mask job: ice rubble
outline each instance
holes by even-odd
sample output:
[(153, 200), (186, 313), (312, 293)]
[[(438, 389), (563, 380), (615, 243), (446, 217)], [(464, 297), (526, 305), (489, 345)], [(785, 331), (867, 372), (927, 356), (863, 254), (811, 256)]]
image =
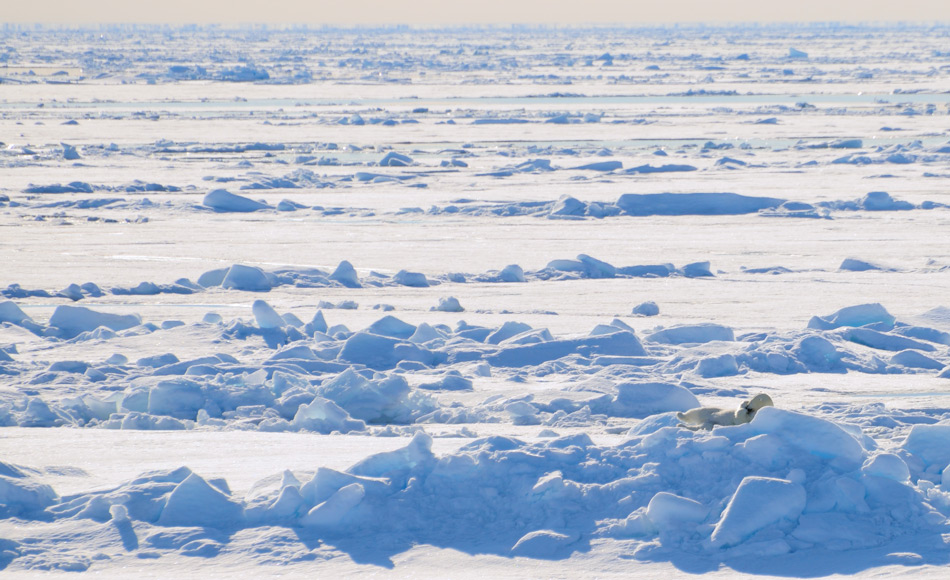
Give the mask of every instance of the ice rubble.
[[(559, 280), (681, 276), (689, 278), (715, 277), (708, 261), (694, 262), (678, 268), (672, 264), (649, 264), (618, 267), (585, 254), (580, 254), (574, 259), (555, 259), (539, 270), (526, 270), (517, 264), (510, 264), (500, 269), (477, 274), (456, 272), (433, 275), (402, 270), (393, 275), (377, 272), (361, 277), (352, 264), (344, 259), (332, 272), (316, 268), (283, 268), (275, 270), (265, 270), (256, 266), (237, 264), (204, 272), (195, 282), (182, 277), (167, 285), (144, 280), (134, 287), (114, 287), (107, 290), (110, 294), (141, 296), (164, 294), (193, 294), (216, 288), (254, 292), (266, 292), (282, 286), (293, 286), (301, 288), (334, 287), (353, 288), (399, 286), (422, 288), (448, 283), (463, 283), (469, 280), (482, 283), (521, 283), (540, 280)], [(73, 283), (57, 293), (42, 289), (27, 290), (15, 283), (0, 291), (0, 295), (8, 298), (49, 297), (58, 296), (77, 301), (90, 297), (101, 297), (105, 292), (95, 284), (88, 282), (81, 285)], [(435, 306), (438, 310), (459, 312), (462, 306), (449, 300), (446, 304)]]
[[(713, 277), (726, 272), (713, 270), (709, 261), (698, 261), (678, 267), (672, 264), (645, 264), (617, 266), (585, 254), (579, 254), (574, 259), (564, 258), (552, 260), (538, 270), (527, 270), (516, 264), (510, 264), (501, 269), (476, 274), (457, 272), (430, 274), (400, 270), (392, 275), (374, 271), (362, 276), (349, 261), (344, 260), (332, 271), (316, 268), (285, 268), (265, 270), (257, 266), (238, 264), (205, 272), (194, 282), (186, 278), (180, 278), (171, 283), (141, 282), (133, 287), (115, 287), (104, 290), (92, 282), (70, 284), (62, 290), (26, 289), (15, 283), (0, 291), (0, 296), (16, 299), (34, 297), (62, 297), (77, 301), (90, 297), (100, 297), (104, 294), (142, 296), (162, 294), (193, 294), (217, 288), (255, 292), (266, 292), (282, 286), (295, 286), (301, 288), (335, 287), (360, 288), (398, 286), (422, 288), (444, 284), (471, 281), (482, 283), (517, 283), (537, 281), (611, 278), (663, 277), (680, 276), (690, 278)], [(907, 270), (885, 266), (855, 257), (843, 258), (837, 271), (846, 272), (882, 271), (898, 272)], [(765, 268), (739, 268), (745, 274), (784, 274), (793, 270), (779, 266)], [(919, 271), (939, 271), (946, 268), (932, 261)], [(462, 307), (450, 301), (434, 308), (455, 311)], [(356, 307), (355, 303), (348, 302), (343, 307)], [(338, 307), (327, 302), (324, 307)]]
[[(564, 558), (601, 538), (626, 540), (636, 559), (653, 560), (672, 550), (715, 561), (742, 560), (751, 554), (794, 554), (805, 558), (828, 550), (839, 552), (881, 546), (904, 536), (923, 542), (938, 541), (950, 515), (948, 472), (950, 429), (945, 425), (915, 425), (901, 447), (883, 452), (874, 440), (855, 428), (779, 408), (765, 408), (748, 424), (698, 432), (679, 428), (659, 414), (632, 431), (618, 445), (595, 445), (586, 434), (571, 435), (533, 443), (498, 436), (474, 440), (454, 453), (436, 457), (430, 436), (419, 431), (403, 449), (371, 455), (343, 472), (321, 467), (310, 473), (286, 473), (260, 481), (244, 498), (232, 496), (225, 481), (205, 479), (186, 468), (148, 473), (115, 488), (59, 497), (22, 468), (0, 464), (0, 489), (8, 510), (1, 517), (134, 524), (135, 533), (161, 553), (184, 550), (185, 541), (162, 544), (156, 538), (174, 536), (217, 541), (241, 529), (276, 526), (334, 543), (355, 537), (366, 543), (385, 536), (392, 554), (425, 543), (465, 550), (533, 558)], [(466, 530), (490, 523), (494, 533), (473, 535)]]
[[(0, 368), (12, 388), (0, 405), (0, 424), (46, 426), (69, 425), (123, 429), (179, 429), (232, 426), (267, 431), (371, 432), (374, 425), (505, 421), (555, 425), (574, 412), (605, 417), (637, 417), (698, 406), (690, 381), (753, 373), (919, 373), (948, 375), (950, 335), (941, 330), (899, 322), (878, 303), (846, 307), (832, 314), (813, 318), (804, 330), (737, 335), (731, 327), (710, 323), (658, 327), (640, 335), (620, 319), (594, 327), (587, 336), (554, 336), (547, 330), (511, 320), (497, 327), (411, 324), (388, 314), (362, 330), (353, 331), (341, 325), (329, 327), (321, 311), (306, 324), (292, 315), (282, 315), (261, 299), (252, 304), (253, 321), (199, 322), (191, 327), (204, 335), (260, 344), (266, 354), (259, 362), (242, 361), (225, 353), (181, 360), (174, 353), (159, 353), (131, 362), (118, 355), (103, 362), (61, 361), (51, 364), (21, 361), (14, 347), (4, 350)], [(172, 331), (183, 326), (143, 323), (137, 315), (116, 315), (70, 306), (59, 306), (47, 326), (32, 321), (4, 302), (5, 324), (19, 325), (55, 345), (59, 341), (105, 344), (123, 337)], [(441, 393), (473, 389), (484, 376), (539, 377), (562, 371), (587, 379), (572, 386), (573, 397), (551, 402), (539, 398), (489, 399), (463, 410), (440, 401)], [(79, 396), (57, 393), (55, 385), (83, 386)]]
[(927, 210), (947, 206), (938, 202), (926, 201), (918, 205), (895, 199), (887, 192), (869, 192), (861, 199), (822, 201), (814, 204), (777, 198), (740, 195), (728, 192), (623, 194), (614, 202), (603, 201), (583, 202), (567, 194), (552, 202), (524, 202), (487, 204), (470, 203), (442, 207), (434, 206), (427, 211), (432, 215), (444, 214), (505, 217), (512, 216), (534, 216), (552, 219), (600, 219), (619, 216), (642, 217), (656, 215), (734, 215), (755, 214), (765, 217), (816, 218), (833, 219), (835, 212)]
[[(918, 204), (896, 199), (885, 191), (873, 191), (858, 199), (825, 201), (815, 203), (721, 192), (697, 193), (653, 193), (623, 194), (615, 201), (581, 201), (567, 194), (553, 201), (508, 202), (487, 204), (464, 200), (444, 206), (434, 205), (425, 213), (432, 215), (508, 217), (513, 216), (532, 216), (553, 219), (600, 219), (619, 216), (639, 217), (657, 215), (732, 215), (757, 214), (764, 217), (811, 218), (833, 219), (839, 212), (930, 210), (947, 206), (928, 200)], [(356, 183), (405, 183), (412, 186), (425, 187), (427, 183), (417, 182), (428, 173), (400, 174), (361, 171), (347, 176), (330, 178), (299, 168), (292, 173), (277, 177), (255, 173), (242, 178), (241, 190), (318, 189), (329, 187), (348, 187)], [(211, 189), (200, 205), (186, 204), (188, 210), (211, 210), (222, 213), (271, 212), (278, 214), (306, 210), (318, 216), (376, 216), (377, 212), (364, 208), (310, 206), (288, 197), (273, 205), (232, 193), (225, 189)], [(120, 197), (72, 198), (54, 201), (29, 195), (25, 200), (11, 201), (15, 206), (37, 210), (59, 208), (152, 211), (160, 211), (182, 206), (180, 202), (153, 203), (148, 199), (136, 200)], [(181, 187), (136, 181), (131, 184), (118, 187), (77, 182), (27, 187), (24, 194), (89, 194), (102, 191), (131, 193), (140, 192), (181, 192)], [(556, 171), (549, 160), (536, 159), (478, 176), (504, 177), (518, 173)], [(615, 162), (599, 162), (573, 168), (616, 175)], [(623, 176), (662, 171), (684, 170), (678, 166), (656, 168), (644, 166), (623, 170)], [(741, 167), (736, 160), (722, 157), (716, 166)], [(384, 160), (388, 169), (401, 162), (391, 151)], [(395, 212), (383, 212), (382, 215), (400, 215), (409, 209), (422, 212), (421, 208), (408, 208)], [(233, 178), (212, 178), (211, 181), (232, 182)]]

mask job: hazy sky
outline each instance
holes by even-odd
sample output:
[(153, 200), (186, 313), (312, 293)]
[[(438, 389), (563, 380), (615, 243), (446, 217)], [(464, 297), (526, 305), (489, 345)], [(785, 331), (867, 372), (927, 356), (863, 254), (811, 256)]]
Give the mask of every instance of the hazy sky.
[(827, 21), (856, 22), (950, 22), (950, 0), (558, 0), (147, 0), (3, 0), (0, 22), (69, 24), (122, 23), (256, 23), (279, 24), (303, 23), (312, 25), (405, 24), (416, 25), (529, 23), (552, 24), (614, 23), (619, 24), (693, 22), (804, 22)]

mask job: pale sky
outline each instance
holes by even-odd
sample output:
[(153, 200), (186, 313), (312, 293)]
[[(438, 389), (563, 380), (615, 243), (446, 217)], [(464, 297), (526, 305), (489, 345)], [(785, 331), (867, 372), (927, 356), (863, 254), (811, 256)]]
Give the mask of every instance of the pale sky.
[(465, 24), (619, 24), (773, 22), (950, 22), (950, 0), (549, 0), (158, 0), (1, 0), (0, 23), (96, 24), (100, 23), (241, 24), (245, 23), (331, 25), (355, 25), (406, 24), (419, 26)]

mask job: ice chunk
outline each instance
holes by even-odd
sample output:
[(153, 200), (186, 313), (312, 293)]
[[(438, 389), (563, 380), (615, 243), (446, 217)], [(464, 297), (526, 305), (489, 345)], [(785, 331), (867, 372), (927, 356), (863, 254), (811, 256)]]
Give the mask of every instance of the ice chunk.
[(351, 369), (347, 369), (336, 377), (325, 382), (317, 388), (317, 394), (334, 402), (355, 418), (373, 423), (407, 423), (411, 421), (412, 415), (414, 409), (409, 400), (410, 388), (405, 378), (398, 374), (376, 380), (369, 380)]
[(535, 425), (540, 423), (540, 418), (538, 417), (539, 409), (525, 400), (512, 402), (506, 405), (504, 410), (511, 418), (514, 425)]
[(205, 404), (205, 398), (202, 392), (201, 385), (191, 380), (179, 378), (161, 381), (149, 389), (148, 394), (147, 412), (154, 415), (165, 415), (181, 419), (187, 419), (192, 420), (196, 419), (197, 413)]
[(815, 316), (808, 322), (808, 328), (827, 330), (844, 326), (853, 327), (858, 327), (876, 323), (888, 325), (893, 325), (896, 320), (881, 304), (872, 303), (847, 307), (843, 308), (828, 316)]
[(693, 278), (710, 277), (714, 276), (710, 269), (710, 262), (706, 261), (701, 262), (696, 262), (685, 265), (681, 270), (683, 275), (688, 278)]
[(25, 322), (32, 322), (32, 319), (27, 315), (12, 301), (7, 300), (0, 302), (0, 323), (8, 322), (9, 323), (20, 326)]
[(869, 192), (859, 203), (862, 208), (868, 211), (887, 211), (910, 210), (914, 208), (913, 204), (903, 201), (894, 200), (889, 193), (881, 191)]
[(659, 343), (676, 345), (680, 344), (703, 343), (714, 341), (726, 341), (730, 342), (735, 340), (733, 330), (728, 327), (711, 323), (702, 323), (693, 325), (683, 325), (666, 328), (655, 332), (646, 337), (646, 341)]
[(417, 326), (414, 333), (408, 338), (409, 342), (416, 344), (424, 344), (432, 341), (446, 338), (446, 335), (441, 331), (427, 323), (422, 323)]
[(162, 354), (149, 356), (138, 359), (135, 364), (140, 367), (159, 368), (174, 364), (179, 362), (179, 358), (172, 353), (164, 353)]
[(734, 355), (729, 353), (724, 353), (719, 355), (702, 358), (699, 362), (695, 369), (696, 374), (702, 377), (707, 378), (733, 376), (739, 373), (738, 363)]
[(499, 274), (499, 278), (502, 282), (521, 283), (525, 282), (524, 271), (518, 264), (512, 264), (503, 268)]
[(348, 338), (340, 352), (338, 358), (345, 361), (363, 364), (371, 368), (379, 369), (390, 368), (396, 365), (399, 361), (395, 354), (395, 347), (400, 341), (394, 338), (382, 336), (366, 332), (358, 332)]
[(492, 366), (511, 367), (520, 367), (536, 365), (570, 355), (582, 350), (590, 354), (629, 356), (644, 356), (646, 353), (637, 337), (629, 332), (619, 331), (613, 334), (577, 339), (569, 339), (555, 340), (525, 345), (511, 346), (485, 358)]
[(546, 267), (549, 269), (566, 272), (577, 272), (588, 278), (598, 279), (615, 277), (619, 270), (613, 266), (607, 263), (584, 254), (581, 254), (574, 260), (559, 259), (550, 261)]
[(901, 351), (907, 349), (913, 349), (931, 352), (936, 351), (935, 347), (930, 344), (918, 341), (899, 335), (881, 332), (867, 328), (849, 328), (841, 332), (842, 337), (852, 342), (864, 345), (872, 348), (891, 351)]
[(686, 411), (700, 406), (698, 399), (688, 390), (682, 386), (656, 382), (627, 382), (616, 385), (617, 394), (611, 403), (611, 413), (615, 416), (643, 418), (650, 415), (675, 411)]
[(544, 328), (534, 329), (529, 329), (501, 341), (499, 345), (504, 346), (527, 345), (553, 341), (555, 340), (553, 336), (548, 329)]
[(573, 544), (579, 540), (580, 536), (578, 532), (573, 530), (563, 533), (545, 529), (530, 532), (521, 537), (511, 549), (511, 555), (516, 556), (534, 558), (552, 559), (563, 553)]
[[(159, 416), (132, 411), (125, 414), (118, 422), (118, 428), (124, 430), (184, 430), (188, 428), (186, 424), (172, 417), (166, 416)], [(117, 417), (102, 424), (110, 428), (116, 428), (115, 422), (118, 418)]]
[(467, 390), (472, 390), (473, 386), (473, 382), (460, 374), (459, 371), (453, 369), (446, 372), (446, 374), (435, 382), (419, 384), (419, 388), (430, 390), (450, 390), (454, 391)]
[(574, 170), (586, 170), (602, 172), (608, 172), (622, 169), (623, 165), (621, 161), (603, 161), (583, 165), (571, 168)]
[(862, 463), (866, 454), (858, 440), (836, 424), (820, 418), (774, 407), (764, 407), (757, 411), (751, 423), (736, 428), (738, 433), (751, 432), (757, 434), (770, 434), (779, 437), (784, 443), (822, 459), (835, 461), (837, 465), (844, 467), (858, 466)]
[(498, 344), (503, 341), (514, 336), (530, 330), (532, 328), (527, 324), (514, 321), (506, 321), (501, 327), (489, 334), (485, 341), (486, 343), (493, 344)]
[(635, 306), (632, 311), (632, 314), (639, 316), (649, 317), (659, 315), (659, 310), (658, 305), (652, 301), (647, 301)]
[(380, 161), (378, 165), (388, 167), (403, 167), (411, 165), (413, 161), (409, 156), (398, 153), (394, 151), (389, 151)]
[(618, 268), (618, 273), (626, 276), (639, 277), (668, 277), (677, 269), (671, 264), (658, 264), (656, 265), (637, 265)]
[(234, 264), (228, 270), (221, 283), (222, 288), (247, 291), (264, 292), (271, 290), (272, 286), (270, 279), (267, 276), (260, 268), (238, 264)]
[(393, 281), (400, 285), (412, 287), (428, 287), (429, 283), (424, 274), (421, 273), (409, 272), (405, 270), (400, 270), (397, 274), (393, 276)]
[(787, 480), (753, 476), (743, 478), (729, 502), (721, 519), (716, 525), (711, 536), (711, 545), (716, 548), (730, 547), (742, 543), (758, 531), (770, 525), (785, 521), (796, 522), (804, 509), (806, 502), (806, 492), (802, 486)]
[(862, 472), (869, 475), (890, 479), (899, 482), (908, 482), (910, 479), (910, 474), (908, 466), (899, 456), (889, 453), (881, 453), (866, 461), (862, 468)]
[(563, 272), (578, 272), (583, 273), (585, 270), (584, 264), (580, 260), (562, 259), (556, 259), (549, 262), (546, 266), (547, 269), (550, 269)]
[(81, 158), (75, 146), (65, 143), (61, 143), (63, 150), (63, 158), (66, 160), (77, 160)]
[(208, 193), (204, 198), (202, 204), (218, 212), (238, 212), (243, 213), (252, 212), (265, 209), (272, 209), (266, 204), (255, 201), (243, 196), (233, 194), (223, 189), (216, 189)]
[(301, 495), (310, 506), (315, 506), (324, 502), (334, 495), (337, 491), (346, 486), (355, 483), (360, 484), (370, 496), (376, 496), (386, 492), (389, 488), (387, 480), (364, 477), (338, 471), (324, 467), (319, 467), (311, 479), (299, 487)]
[(207, 288), (215, 286), (220, 286), (228, 272), (230, 268), (222, 268), (205, 272), (198, 278), (197, 283), (199, 286)]
[(441, 297), (437, 306), (433, 307), (433, 310), (445, 312), (463, 312), (464, 309), (456, 298), (452, 297)]
[(357, 272), (350, 262), (343, 260), (329, 277), (329, 279), (338, 282), (342, 285), (349, 288), (358, 288), (362, 287)]
[(373, 334), (395, 338), (406, 339), (414, 334), (416, 327), (401, 320), (393, 316), (389, 315), (378, 320), (368, 327), (365, 331)]
[(323, 529), (332, 529), (340, 525), (346, 515), (362, 502), (366, 494), (364, 487), (358, 483), (352, 483), (341, 488), (324, 502), (314, 507), (300, 520), (300, 524), (305, 527)]
[(887, 270), (888, 268), (871, 262), (854, 258), (845, 258), (839, 267), (840, 270), (845, 271), (861, 272), (875, 270)]
[(278, 211), (285, 212), (290, 212), (305, 208), (306, 206), (287, 199), (283, 199), (277, 204), (276, 208)]
[(806, 336), (796, 343), (791, 350), (791, 354), (809, 370), (814, 370), (820, 372), (825, 372), (839, 367), (842, 355), (831, 342), (821, 336)]
[(17, 423), (19, 427), (49, 427), (60, 426), (68, 422), (67, 420), (51, 407), (43, 400), (38, 397), (30, 397), (25, 410), (21, 415)]
[[(83, 299), (83, 295), (81, 287), (77, 284), (74, 283), (69, 285), (64, 289), (57, 293), (59, 295), (70, 299), (76, 301)], [(0, 314), (0, 320), (2, 320), (2, 314)]]
[(891, 365), (897, 365), (911, 368), (915, 368), (935, 370), (940, 370), (944, 368), (944, 364), (934, 359), (922, 354), (916, 350), (903, 350), (892, 356), (889, 361)]
[(431, 449), (433, 437), (421, 431), (414, 434), (410, 441), (405, 447), (392, 451), (378, 453), (370, 456), (360, 461), (351, 467), (348, 472), (356, 476), (375, 478), (389, 478), (397, 488), (404, 486), (413, 472), (429, 472), (437, 461)]
[(304, 324), (297, 316), (292, 313), (286, 313), (280, 316), (283, 321), (285, 326), (288, 325), (294, 328), (303, 328)]
[(922, 460), (927, 466), (936, 465), (939, 469), (950, 465), (950, 425), (941, 424), (931, 425), (918, 424), (913, 426), (901, 447)]
[(599, 260), (585, 254), (581, 254), (577, 256), (577, 260), (583, 264), (586, 275), (591, 278), (596, 279), (612, 278), (616, 276), (617, 269), (609, 263)]
[[(162, 289), (155, 283), (145, 281), (132, 288), (112, 288), (112, 293), (116, 295), (154, 296), (161, 293)], [(186, 292), (185, 288), (181, 288), (182, 291)]]
[(688, 172), (695, 171), (698, 169), (694, 166), (685, 164), (666, 164), (658, 166), (654, 166), (649, 164), (645, 164), (624, 170), (623, 173), (634, 175), (639, 174), (669, 173)]
[[(37, 514), (55, 503), (58, 497), (51, 487), (25, 474), (21, 471), (0, 462), (0, 518), (27, 516)], [(0, 555), (0, 562), (4, 561)]]
[(551, 209), (550, 215), (555, 216), (584, 216), (588, 208), (586, 204), (566, 194), (561, 196)]
[(209, 324), (219, 324), (223, 322), (223, 318), (220, 314), (212, 312), (208, 312), (202, 317), (202, 322)]
[(212, 486), (196, 474), (192, 473), (183, 481), (176, 486), (169, 496), (158, 520), (158, 525), (221, 528), (229, 528), (237, 526), (243, 519), (243, 508), (218, 489)]
[(365, 429), (365, 422), (352, 419), (349, 414), (333, 402), (321, 397), (315, 397), (310, 404), (300, 406), (292, 421), (295, 427), (325, 434), (337, 431), (344, 433), (352, 431), (361, 431)]
[(55, 362), (48, 367), (48, 371), (55, 372), (62, 372), (82, 374), (89, 368), (89, 364), (82, 361), (71, 361), (68, 360), (64, 361), (59, 361)]
[(267, 360), (271, 361), (292, 359), (307, 360), (318, 360), (318, 358), (312, 349), (305, 345), (301, 344), (296, 344), (298, 345), (289, 346), (282, 348)]
[(752, 197), (729, 193), (688, 193), (682, 194), (662, 193), (660, 194), (624, 194), (617, 200), (617, 205), (625, 214), (637, 216), (662, 215), (734, 215), (755, 213), (763, 209), (776, 208), (786, 200), (766, 197)]
[(307, 334), (312, 336), (315, 332), (324, 333), (328, 332), (328, 326), (323, 315), (322, 310), (318, 310), (314, 315), (310, 322), (306, 325), (304, 330)]
[(61, 305), (54, 310), (49, 322), (50, 326), (59, 329), (64, 337), (71, 338), (85, 332), (91, 331), (101, 326), (108, 328), (114, 331), (126, 330), (142, 323), (138, 315), (121, 315), (94, 311), (84, 307)]
[(256, 300), (252, 305), (252, 312), (260, 329), (265, 329), (280, 328), (286, 326), (284, 319), (266, 302), (262, 300)]
[(91, 282), (87, 282), (80, 285), (80, 287), (84, 293), (90, 296), (95, 297), (101, 297), (103, 294), (100, 288), (95, 284)]
[(305, 502), (300, 492), (300, 483), (289, 483), (285, 480), (287, 475), (294, 476), (288, 471), (286, 471), (284, 480), (281, 484), (281, 489), (278, 498), (267, 508), (266, 517), (272, 521), (289, 521), (298, 518), (305, 506)]
[(667, 492), (659, 492), (654, 495), (647, 506), (646, 515), (661, 532), (686, 526), (701, 523), (706, 517), (709, 510), (699, 502)]

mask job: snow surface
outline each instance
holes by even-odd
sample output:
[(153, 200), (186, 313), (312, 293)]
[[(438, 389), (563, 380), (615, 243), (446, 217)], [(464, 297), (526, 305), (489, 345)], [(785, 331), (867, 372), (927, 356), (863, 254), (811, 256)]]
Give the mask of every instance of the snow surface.
[[(950, 313), (944, 296), (950, 270), (946, 238), (950, 168), (950, 60), (943, 27), (783, 27), (716, 29), (243, 30), (104, 27), (95, 31), (2, 29), (0, 223), (4, 281), (0, 286), (0, 567), (4, 574), (185, 577), (328, 576), (460, 577), (905, 576), (942, 578), (950, 561)], [(746, 424), (693, 431), (679, 424), (676, 413), (702, 406), (732, 409), (760, 392), (774, 400)]]

